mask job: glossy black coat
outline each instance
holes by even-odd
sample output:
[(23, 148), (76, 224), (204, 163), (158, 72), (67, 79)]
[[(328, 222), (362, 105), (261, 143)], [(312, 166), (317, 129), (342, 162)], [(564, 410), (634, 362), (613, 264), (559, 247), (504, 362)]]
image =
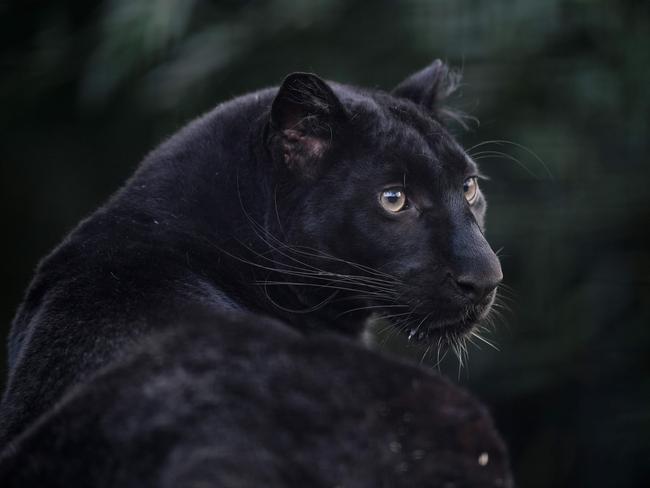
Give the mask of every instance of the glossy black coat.
[[(310, 74), (291, 74), (279, 89), (265, 90), (229, 101), (191, 123), (150, 154), (127, 184), (105, 205), (84, 221), (41, 264), (14, 321), (9, 343), (10, 375), (0, 411), (0, 438), (5, 442), (1, 472), (7, 483), (70, 486), (92, 478), (92, 486), (162, 486), (170, 480), (198, 480), (228, 486), (257, 486), (267, 480), (270, 486), (373, 486), (397, 472), (403, 473), (385, 486), (438, 486), (449, 480), (459, 486), (508, 486), (509, 478), (505, 450), (487, 415), (476, 401), (436, 376), (368, 351), (356, 340), (371, 312), (409, 311), (410, 316), (394, 325), (423, 331), (423, 341), (466, 332), (487, 312), (502, 271), (482, 233), (485, 204), (482, 194), (472, 206), (463, 195), (463, 182), (478, 170), (441, 124), (440, 92), (448, 88), (449, 73), (444, 65), (436, 63), (398, 86), (394, 96), (326, 82)], [(409, 207), (395, 215), (385, 211), (377, 200), (383, 189), (401, 184), (409, 196)], [(415, 418), (402, 435), (397, 418), (377, 416), (383, 405), (398, 402), (397, 414)], [(424, 451), (430, 462), (409, 464), (391, 442)], [(222, 452), (225, 466), (196, 460), (205, 450)], [(484, 451), (492, 457), (488, 469), (475, 463)], [(292, 428), (314, 438), (308, 441), (293, 439)], [(322, 462), (324, 467), (306, 477), (310, 467)], [(79, 464), (68, 464), (71, 455), (79, 456)]]

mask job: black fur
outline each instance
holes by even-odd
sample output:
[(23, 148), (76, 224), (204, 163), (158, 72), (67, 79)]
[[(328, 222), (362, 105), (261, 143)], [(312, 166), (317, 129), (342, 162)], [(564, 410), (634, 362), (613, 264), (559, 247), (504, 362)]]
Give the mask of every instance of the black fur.
[[(3, 486), (71, 486), (87, 478), (92, 486), (162, 486), (206, 482), (221, 486), (406, 486), (506, 486), (510, 483), (503, 446), (479, 404), (441, 379), (367, 351), (354, 342), (371, 312), (402, 315), (392, 321), (424, 340), (455, 337), (470, 330), (489, 310), (501, 272), (497, 259), (482, 235), (485, 201), (480, 193), (472, 206), (463, 197), (463, 183), (478, 170), (426, 105), (440, 94), (418, 95), (440, 86), (440, 63), (403, 83), (393, 96), (325, 82), (312, 74), (291, 74), (281, 86), (234, 99), (195, 121), (150, 154), (130, 181), (103, 207), (79, 225), (41, 265), (14, 322), (9, 342), (10, 376), (0, 412), (0, 437), (5, 443), (0, 480)], [(400, 184), (409, 197), (408, 209), (393, 215), (378, 204), (382, 190)], [(382, 407), (414, 419), (411, 428), (390, 413), (381, 415)], [(476, 464), (483, 451), (492, 459), (487, 467)], [(427, 462), (407, 458), (423, 449)], [(194, 316), (203, 325), (187, 325)]]
[(306, 337), (276, 323), (255, 316), (189, 326), (147, 339), (139, 350), (102, 371), (85, 387), (75, 388), (13, 444), (0, 462), (0, 478), (4, 487), (44, 486), (145, 487), (211, 486), (224, 487), (425, 487), (429, 486), (508, 487), (506, 453), (484, 409), (468, 395), (437, 376), (368, 351), (335, 336)]

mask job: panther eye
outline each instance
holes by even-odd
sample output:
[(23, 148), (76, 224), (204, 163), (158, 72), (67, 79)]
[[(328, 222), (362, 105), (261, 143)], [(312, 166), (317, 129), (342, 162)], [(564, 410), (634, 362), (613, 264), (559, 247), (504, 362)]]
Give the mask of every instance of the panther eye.
[(407, 208), (407, 200), (403, 188), (399, 187), (387, 189), (381, 192), (379, 197), (380, 203), (384, 209), (392, 213), (396, 213)]
[(478, 184), (477, 177), (469, 177), (464, 181), (463, 185), (463, 189), (464, 195), (469, 204), (473, 204), (478, 196)]

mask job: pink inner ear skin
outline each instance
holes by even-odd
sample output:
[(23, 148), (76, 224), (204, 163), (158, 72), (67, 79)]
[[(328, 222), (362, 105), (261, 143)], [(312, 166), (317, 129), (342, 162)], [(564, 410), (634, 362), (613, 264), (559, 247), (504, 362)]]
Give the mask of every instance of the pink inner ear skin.
[(313, 176), (318, 166), (318, 162), (324, 155), (327, 148), (327, 143), (321, 138), (314, 136), (306, 135), (301, 131), (293, 129), (284, 129), (283, 134), (282, 148), (284, 160), (288, 168), (302, 172), (306, 176)]

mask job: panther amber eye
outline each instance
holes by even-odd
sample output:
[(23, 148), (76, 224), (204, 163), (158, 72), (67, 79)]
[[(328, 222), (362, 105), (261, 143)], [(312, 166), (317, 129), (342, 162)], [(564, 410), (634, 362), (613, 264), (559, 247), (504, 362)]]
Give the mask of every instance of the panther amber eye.
[(463, 184), (463, 189), (464, 195), (468, 203), (472, 204), (476, 199), (478, 195), (478, 182), (476, 177), (470, 177), (465, 180)]
[(399, 188), (392, 188), (382, 191), (380, 195), (380, 203), (384, 209), (390, 212), (395, 213), (405, 209), (407, 206), (407, 202), (405, 193), (403, 189), (398, 187)]

